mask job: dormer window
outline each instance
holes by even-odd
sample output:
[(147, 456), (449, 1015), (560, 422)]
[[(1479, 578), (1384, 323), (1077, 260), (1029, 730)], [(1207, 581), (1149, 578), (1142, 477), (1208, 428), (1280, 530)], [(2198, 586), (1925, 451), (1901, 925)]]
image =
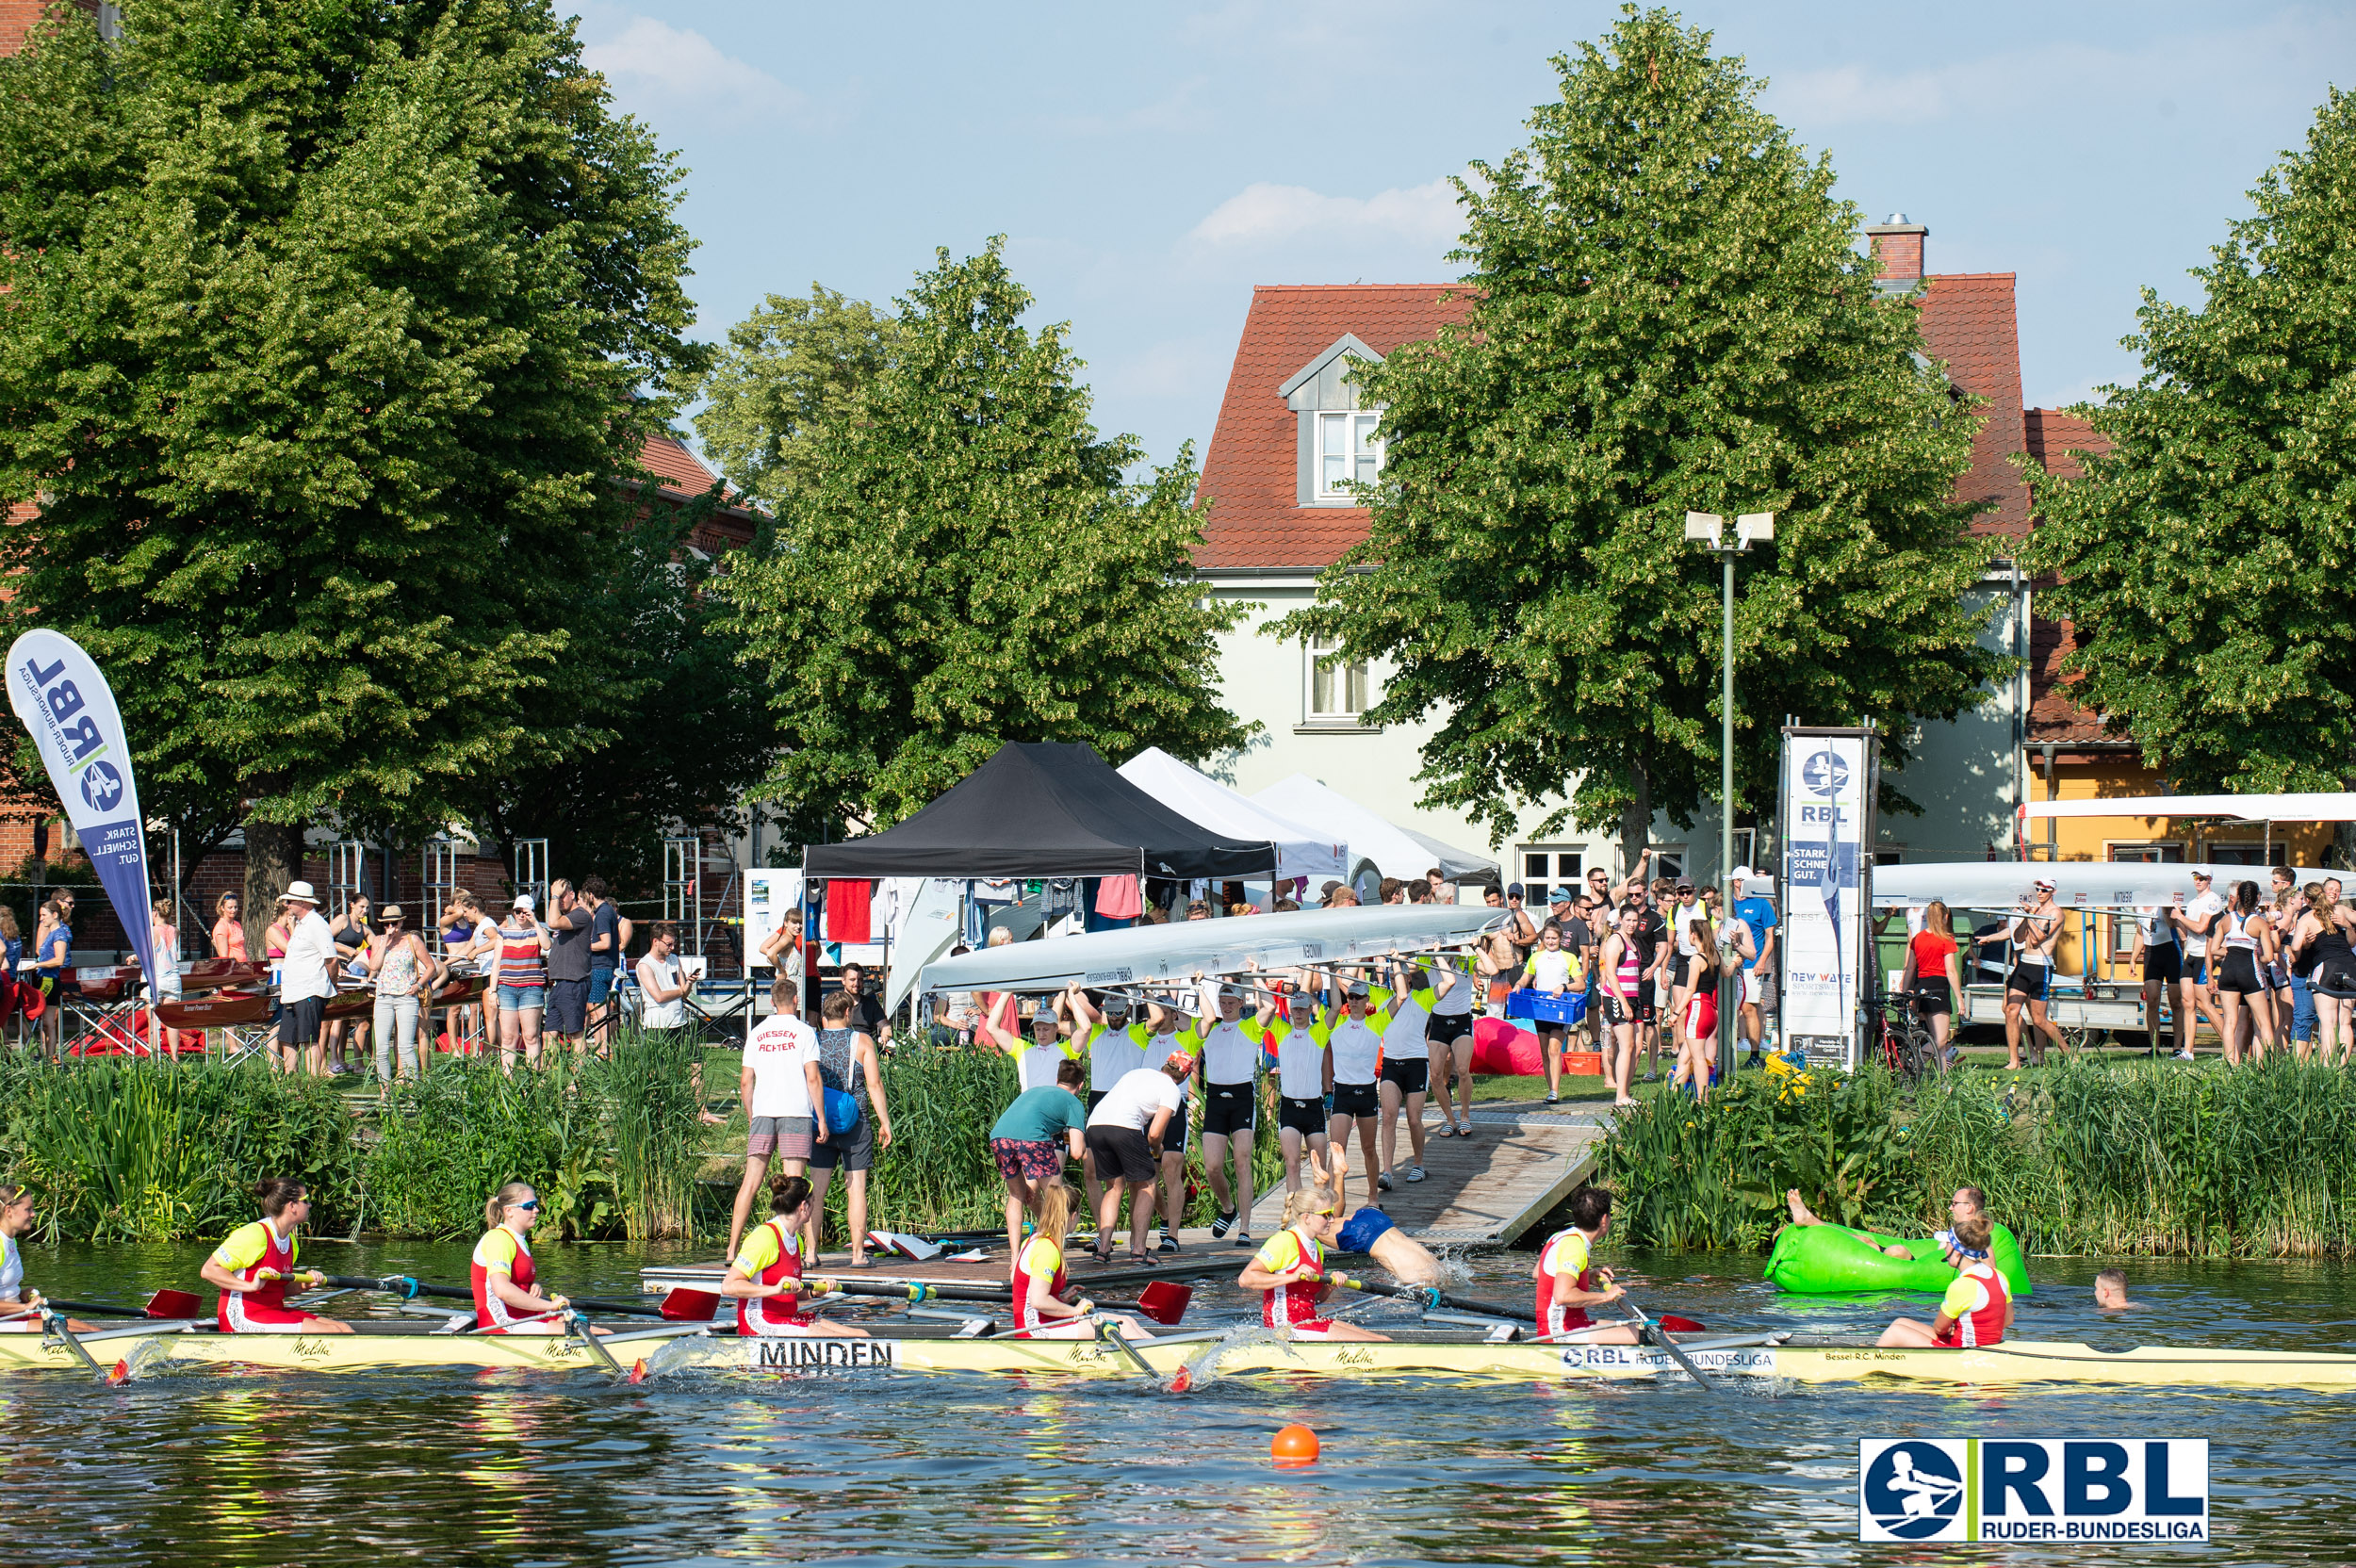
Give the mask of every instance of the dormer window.
[(1356, 374), (1363, 368), (1381, 364), (1383, 357), (1353, 334), (1344, 334), (1276, 390), (1298, 417), (1299, 442), (1298, 505), (1304, 507), (1364, 507), (1367, 502), (1355, 486), (1373, 484), (1385, 456), (1378, 407), (1362, 406)]
[(1378, 414), (1370, 412), (1320, 413), (1317, 416), (1318, 492), (1320, 499), (1361, 500), (1349, 486), (1373, 484), (1380, 470), (1383, 454)]

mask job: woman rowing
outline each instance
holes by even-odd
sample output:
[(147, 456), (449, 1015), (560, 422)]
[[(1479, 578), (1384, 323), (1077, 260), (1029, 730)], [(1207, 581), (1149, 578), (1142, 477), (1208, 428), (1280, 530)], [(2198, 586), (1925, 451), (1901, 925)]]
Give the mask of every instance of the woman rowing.
[(804, 1308), (802, 1297), (822, 1295), (829, 1286), (823, 1281), (804, 1282), (803, 1232), (810, 1217), (812, 1185), (805, 1176), (780, 1171), (768, 1180), (773, 1217), (749, 1233), (738, 1250), (719, 1291), (722, 1296), (737, 1299), (738, 1332), (747, 1337), (870, 1337), (865, 1330), (815, 1316)]
[(352, 1333), (351, 1323), (309, 1314), (286, 1305), (286, 1283), (293, 1278), (305, 1289), (315, 1287), (322, 1277), (315, 1270), (298, 1270), (298, 1232), (311, 1212), (305, 1185), (293, 1178), (272, 1177), (258, 1183), (253, 1191), (263, 1217), (237, 1230), (209, 1256), (200, 1272), (204, 1281), (219, 1289), (218, 1326), (224, 1332), (298, 1333)]
[(1036, 1184), (1033, 1200), (1039, 1215), (1038, 1229), (1019, 1252), (1012, 1283), (1012, 1314), (1018, 1337), (1043, 1339), (1083, 1339), (1095, 1337), (1098, 1323), (1113, 1323), (1126, 1338), (1147, 1338), (1147, 1330), (1126, 1315), (1098, 1313), (1090, 1299), (1071, 1294), (1063, 1252), (1074, 1208), (1074, 1195), (1059, 1173)]
[(1388, 1337), (1350, 1323), (1320, 1316), (1318, 1303), (1332, 1289), (1349, 1284), (1349, 1276), (1325, 1271), (1325, 1248), (1335, 1241), (1340, 1226), (1338, 1214), (1346, 1185), (1346, 1142), (1333, 1145), (1336, 1165), (1330, 1170), (1312, 1153), (1309, 1159), (1314, 1185), (1287, 1195), (1283, 1211), (1284, 1227), (1264, 1245), (1236, 1279), (1239, 1288), (1263, 1292), (1264, 1324), (1296, 1340), (1382, 1341)]
[(1930, 1325), (1909, 1317), (1897, 1318), (1876, 1342), (1883, 1348), (1970, 1348), (1998, 1345), (2013, 1324), (2014, 1309), (2009, 1283), (1990, 1262), (1991, 1226), (1983, 1214), (1958, 1218), (1952, 1230), (1938, 1233), (1945, 1261), (1956, 1271)]
[(470, 1260), (470, 1276), (479, 1331), (499, 1334), (557, 1334), (568, 1331), (564, 1320), (569, 1305), (567, 1297), (535, 1293), (535, 1269), (527, 1236), (538, 1218), (540, 1204), (535, 1189), (527, 1183), (511, 1182), (485, 1203), (486, 1233), (478, 1241)]
[[(39, 1332), (44, 1326), (44, 1302), (39, 1292), (26, 1292), (19, 1239), (30, 1230), (36, 1215), (31, 1192), (20, 1184), (0, 1184), (0, 1332)], [(73, 1332), (90, 1332), (91, 1325), (70, 1319), (65, 1326)]]

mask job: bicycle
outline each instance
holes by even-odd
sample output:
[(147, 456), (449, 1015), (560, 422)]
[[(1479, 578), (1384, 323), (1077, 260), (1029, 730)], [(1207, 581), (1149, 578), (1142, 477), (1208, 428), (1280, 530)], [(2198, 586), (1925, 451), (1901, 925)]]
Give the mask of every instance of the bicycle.
[(1876, 994), (1870, 999), (1882, 1059), (1892, 1071), (1908, 1080), (1921, 1079), (1936, 1070), (1936, 1043), (1918, 1008), (1921, 994), (1907, 989)]

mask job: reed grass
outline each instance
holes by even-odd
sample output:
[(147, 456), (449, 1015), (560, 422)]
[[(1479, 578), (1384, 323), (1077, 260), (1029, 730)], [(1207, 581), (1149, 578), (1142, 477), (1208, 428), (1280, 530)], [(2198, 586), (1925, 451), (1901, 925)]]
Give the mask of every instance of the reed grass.
[(1783, 1220), (1783, 1190), (1795, 1185), (1823, 1217), (1878, 1231), (1919, 1233), (1939, 1223), (1955, 1186), (1971, 1184), (1986, 1190), (1990, 1210), (2037, 1252), (2225, 1258), (2342, 1254), (2356, 1250), (2356, 1073), (2280, 1058), (2257, 1069), (2075, 1060), (2033, 1076), (1962, 1074), (1906, 1091), (1875, 1067), (1852, 1074), (1816, 1073), (1795, 1087), (1747, 1076), (1703, 1106), (1666, 1097), (1623, 1115), (1599, 1153), (1599, 1175), (1618, 1192), (1617, 1227), (1627, 1242), (1673, 1248), (1763, 1249)]

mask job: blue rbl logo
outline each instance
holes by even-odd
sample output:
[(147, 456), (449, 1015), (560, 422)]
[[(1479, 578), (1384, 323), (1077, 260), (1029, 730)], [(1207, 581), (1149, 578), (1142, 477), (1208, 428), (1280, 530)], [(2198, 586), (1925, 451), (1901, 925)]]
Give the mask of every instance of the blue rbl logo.
[(2200, 1543), (2209, 1540), (2208, 1441), (2196, 1439), (2098, 1440), (1865, 1439), (1859, 1445), (1859, 1539), (1868, 1541), (1944, 1542)]
[(1941, 1444), (1921, 1441), (1890, 1443), (1862, 1469), (1862, 1511), (1887, 1540), (1922, 1540), (1941, 1537), (1963, 1511), (1965, 1484), (1962, 1468)]
[(80, 781), (80, 792), (84, 800), (93, 810), (101, 812), (111, 811), (121, 801), (124, 792), (121, 776), (111, 763), (102, 760), (92, 764), (83, 775)]
[(1824, 796), (1831, 796), (1840, 793), (1848, 782), (1851, 771), (1845, 760), (1834, 750), (1827, 748), (1808, 756), (1802, 764), (1801, 776), (1804, 786), (1812, 792)]

